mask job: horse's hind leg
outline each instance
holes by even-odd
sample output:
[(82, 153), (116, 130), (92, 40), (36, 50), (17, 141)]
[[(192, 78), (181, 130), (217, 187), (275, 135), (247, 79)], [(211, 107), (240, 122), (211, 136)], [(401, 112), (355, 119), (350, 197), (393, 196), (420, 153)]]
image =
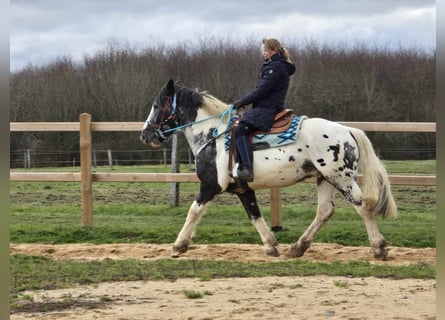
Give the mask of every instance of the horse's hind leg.
[(367, 232), (369, 241), (374, 253), (374, 256), (376, 259), (387, 260), (388, 256), (388, 252), (387, 245), (386, 241), (378, 229), (376, 218), (375, 214), (367, 209), (367, 205), (364, 200), (360, 206), (354, 205), (356, 210), (362, 218), (364, 222)]
[(273, 233), (269, 229), (263, 217), (262, 216), (257, 203), (255, 192), (252, 190), (248, 190), (242, 193), (237, 193), (237, 195), (241, 201), (246, 211), (248, 216), (258, 232), (260, 236), (262, 241), (266, 248), (266, 254), (272, 256), (279, 256), (279, 253), (276, 247), (278, 244)]
[(287, 254), (288, 256), (293, 257), (301, 257), (305, 252), (311, 245), (314, 237), (333, 214), (334, 212), (334, 195), (335, 187), (325, 180), (318, 180), (317, 183), (318, 203), (316, 217), (297, 242), (291, 245)]
[(188, 212), (186, 220), (173, 246), (171, 256), (174, 257), (179, 257), (183, 253), (187, 251), (188, 247), (191, 242), (192, 236), (196, 226), (204, 213), (205, 213), (206, 209), (210, 202), (208, 202), (205, 204), (199, 203), (195, 200), (192, 204)]
[(356, 210), (362, 218), (364, 222), (367, 232), (369, 241), (374, 253), (374, 257), (382, 260), (386, 260), (388, 253), (387, 244), (384, 238), (379, 231), (377, 225), (375, 213), (369, 209), (369, 205), (363, 197), (363, 194), (355, 180), (351, 180), (349, 184), (342, 184), (347, 187), (338, 189), (343, 193), (347, 200), (351, 202)]

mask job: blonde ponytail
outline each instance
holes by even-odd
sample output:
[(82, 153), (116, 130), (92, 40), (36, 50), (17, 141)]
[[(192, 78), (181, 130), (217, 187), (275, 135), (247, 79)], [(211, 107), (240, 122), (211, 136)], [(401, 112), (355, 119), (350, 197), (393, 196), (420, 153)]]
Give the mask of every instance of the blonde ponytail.
[(278, 40), (273, 38), (263, 38), (262, 42), (265, 47), (270, 50), (278, 50), (280, 54), (284, 57), (286, 61), (291, 62), (288, 51), (286, 48), (284, 48)]

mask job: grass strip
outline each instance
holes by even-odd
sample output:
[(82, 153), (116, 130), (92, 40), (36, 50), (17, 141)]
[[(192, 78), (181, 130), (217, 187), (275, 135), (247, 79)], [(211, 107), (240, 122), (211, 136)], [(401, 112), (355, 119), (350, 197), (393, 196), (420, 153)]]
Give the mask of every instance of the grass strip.
[(364, 277), (386, 277), (399, 279), (412, 278), (430, 279), (435, 278), (435, 266), (422, 263), (406, 266), (396, 266), (378, 265), (363, 261), (351, 261), (347, 263), (338, 262), (328, 263), (312, 262), (300, 260), (266, 263), (248, 263), (228, 261), (218, 261), (175, 259), (165, 259), (145, 261), (132, 259), (122, 260), (89, 261), (87, 262), (56, 260), (40, 256), (12, 255), (10, 259), (11, 268), (11, 294), (16, 294), (22, 290), (53, 289), (70, 287), (80, 284), (89, 284), (112, 281), (161, 280), (169, 280), (173, 281), (178, 278), (199, 278), (203, 280), (210, 280), (215, 278), (238, 277), (293, 276), (307, 276), (318, 275)]

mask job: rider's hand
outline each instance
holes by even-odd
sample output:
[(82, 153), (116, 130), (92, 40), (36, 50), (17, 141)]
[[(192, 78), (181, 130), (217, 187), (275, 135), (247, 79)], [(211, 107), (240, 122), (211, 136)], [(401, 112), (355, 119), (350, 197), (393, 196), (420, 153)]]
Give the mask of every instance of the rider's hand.
[(235, 100), (237, 101), (233, 102), (233, 105), (234, 109), (238, 110), (239, 109), (244, 106), (241, 104), (241, 100), (239, 99), (240, 100)]

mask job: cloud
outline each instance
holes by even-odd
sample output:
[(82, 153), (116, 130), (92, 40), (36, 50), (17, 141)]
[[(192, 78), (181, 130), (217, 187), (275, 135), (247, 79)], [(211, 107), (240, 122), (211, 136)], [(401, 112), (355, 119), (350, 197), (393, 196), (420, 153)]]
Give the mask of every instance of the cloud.
[(28, 63), (37, 64), (45, 63), (61, 56), (67, 55), (79, 60), (86, 54), (90, 54), (112, 41), (126, 42), (134, 46), (143, 46), (155, 42), (174, 44), (183, 41), (196, 41), (203, 37), (218, 36), (239, 38), (273, 36), (278, 38), (299, 41), (310, 38), (325, 42), (345, 41), (350, 42), (361, 40), (383, 45), (389, 44), (416, 45), (435, 49), (435, 2), (430, 0), (421, 1), (411, 0), (359, 0), (305, 1), (283, 0), (276, 2), (261, 0), (230, 0), (211, 3), (203, 0), (172, 0), (165, 2), (151, 0), (87, 0), (67, 1), (45, 0), (12, 0), (10, 8), (10, 57), (12, 70), (20, 68)]

